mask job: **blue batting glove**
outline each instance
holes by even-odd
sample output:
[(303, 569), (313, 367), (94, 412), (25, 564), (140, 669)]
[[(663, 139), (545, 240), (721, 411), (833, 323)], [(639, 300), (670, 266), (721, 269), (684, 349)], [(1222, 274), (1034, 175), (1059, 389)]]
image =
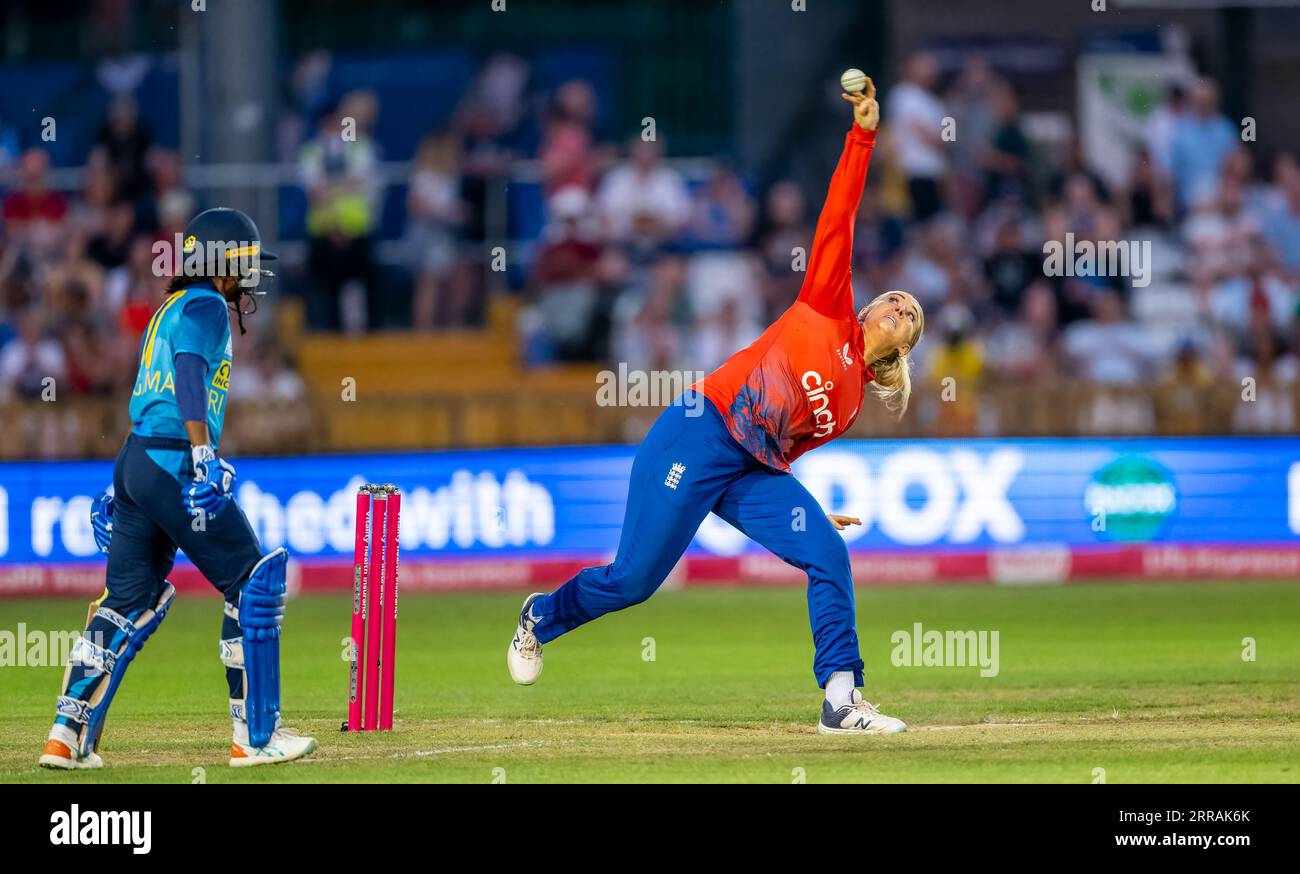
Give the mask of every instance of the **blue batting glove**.
[(192, 514), (202, 511), (210, 518), (218, 514), (231, 499), (236, 476), (233, 466), (216, 456), (209, 445), (193, 446), (192, 455), (194, 478), (192, 484), (184, 488), (182, 494), (187, 510)]
[(97, 546), (101, 553), (108, 554), (112, 536), (112, 522), (114, 498), (112, 492), (112, 486), (92, 501), (90, 516), (93, 534)]

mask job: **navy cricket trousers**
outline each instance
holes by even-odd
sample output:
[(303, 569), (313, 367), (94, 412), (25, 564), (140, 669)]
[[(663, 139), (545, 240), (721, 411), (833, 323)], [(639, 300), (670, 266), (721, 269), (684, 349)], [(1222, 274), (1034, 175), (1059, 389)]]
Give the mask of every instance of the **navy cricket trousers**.
[[(114, 469), (113, 530), (108, 557), (105, 592), (98, 603), (133, 622), (158, 602), (179, 547), (231, 605), (237, 605), (245, 581), (262, 554), (259, 544), (246, 516), (232, 500), (214, 517), (200, 525), (183, 504), (181, 480), (193, 479), (188, 441), (129, 434), (119, 454)], [(69, 670), (66, 695), (88, 702), (106, 675), (76, 663)], [(87, 634), (109, 642), (108, 649), (115, 651), (122, 645), (122, 632), (108, 620), (94, 615), (87, 628)], [(226, 672), (231, 699), (243, 699), (243, 670), (227, 667)], [(222, 613), (222, 640), (240, 636), (239, 625), (230, 613)], [(170, 470), (150, 455), (150, 450), (170, 460)], [(76, 726), (68, 717), (60, 715), (56, 721), (75, 730)]]
[(543, 644), (597, 617), (644, 601), (657, 590), (687, 548), (708, 512), (713, 512), (789, 564), (808, 573), (807, 599), (815, 653), (813, 670), (819, 687), (836, 671), (852, 670), (857, 684), (863, 684), (863, 664), (859, 652), (850, 561), (845, 543), (812, 496), (794, 477), (761, 464), (732, 437), (719, 413), (705, 397), (689, 391), (662, 412), (639, 448), (632, 467), (625, 515), (616, 558), (610, 565), (586, 568), (553, 592), (534, 601), (535, 633)]
[[(232, 500), (214, 517), (201, 525), (187, 512), (182, 497), (182, 481), (193, 477), (188, 441), (143, 437), (132, 433), (126, 440), (115, 465), (113, 533), (108, 557), (106, 606), (124, 614), (141, 607), (153, 606), (173, 565), (178, 546), (230, 603), (236, 603), (248, 574), (263, 555), (258, 540), (242, 510)], [(166, 470), (148, 454), (152, 448), (175, 459), (176, 471)]]

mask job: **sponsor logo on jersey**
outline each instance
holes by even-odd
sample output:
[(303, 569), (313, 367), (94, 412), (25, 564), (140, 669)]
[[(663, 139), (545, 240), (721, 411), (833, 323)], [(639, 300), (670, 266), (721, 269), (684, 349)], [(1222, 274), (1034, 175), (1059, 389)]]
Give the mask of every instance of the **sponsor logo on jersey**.
[(851, 367), (853, 363), (850, 352), (850, 344), (846, 342), (842, 348), (842, 349), (837, 352), (838, 357), (845, 368)]
[(213, 387), (222, 391), (228, 391), (229, 389), (231, 362), (227, 359), (223, 359), (212, 381)]
[(824, 381), (819, 373), (810, 370), (804, 373), (801, 380), (816, 426), (815, 437), (825, 437), (831, 435), (835, 428), (835, 418), (834, 411), (830, 409), (830, 390), (835, 384), (831, 381)]
[(680, 463), (673, 463), (670, 468), (663, 485), (676, 490), (686, 469), (685, 465)]

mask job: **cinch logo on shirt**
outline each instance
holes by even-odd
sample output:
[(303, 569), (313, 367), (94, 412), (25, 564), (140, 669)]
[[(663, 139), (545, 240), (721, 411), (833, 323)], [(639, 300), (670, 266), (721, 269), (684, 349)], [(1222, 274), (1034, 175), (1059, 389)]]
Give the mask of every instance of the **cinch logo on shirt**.
[(228, 360), (223, 360), (214, 376), (212, 383), (213, 387), (222, 391), (229, 391), (230, 372), (231, 362)]
[(811, 370), (804, 373), (801, 381), (803, 386), (817, 426), (815, 436), (820, 437), (828, 436), (833, 433), (835, 426), (834, 412), (829, 410), (830, 402), (829, 391), (835, 383), (828, 381), (824, 382), (820, 374)]

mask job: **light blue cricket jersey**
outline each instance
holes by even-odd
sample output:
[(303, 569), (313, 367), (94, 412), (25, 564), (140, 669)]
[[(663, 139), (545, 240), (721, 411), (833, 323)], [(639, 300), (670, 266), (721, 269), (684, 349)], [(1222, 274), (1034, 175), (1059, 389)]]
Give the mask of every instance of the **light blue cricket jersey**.
[(143, 436), (188, 439), (176, 397), (174, 359), (178, 353), (194, 353), (207, 362), (207, 390), (206, 419), (212, 447), (216, 450), (220, 441), (229, 389), (232, 349), (227, 303), (209, 282), (199, 281), (194, 285), (170, 294), (152, 317), (141, 340), (138, 372), (129, 407), (133, 433)]

